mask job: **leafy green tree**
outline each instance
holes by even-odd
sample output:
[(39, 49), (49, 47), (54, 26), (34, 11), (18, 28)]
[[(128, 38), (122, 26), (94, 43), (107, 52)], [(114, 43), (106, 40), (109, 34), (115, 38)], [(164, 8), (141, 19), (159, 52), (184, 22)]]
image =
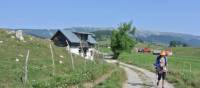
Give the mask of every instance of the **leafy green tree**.
[(182, 46), (185, 47), (189, 47), (189, 45), (185, 43), (184, 42)]
[(176, 41), (170, 41), (170, 42), (169, 46), (172, 47), (176, 47), (177, 45)]
[(122, 51), (131, 51), (131, 50), (134, 46), (136, 44), (136, 40), (132, 40), (134, 39), (130, 37), (129, 34), (131, 31), (131, 34), (134, 34), (136, 29), (133, 25), (132, 27), (132, 22), (127, 22), (129, 23), (124, 23), (120, 24), (120, 26), (116, 29), (112, 31), (111, 40), (111, 49), (114, 54), (114, 58), (113, 56), (114, 59), (118, 59), (118, 57)]

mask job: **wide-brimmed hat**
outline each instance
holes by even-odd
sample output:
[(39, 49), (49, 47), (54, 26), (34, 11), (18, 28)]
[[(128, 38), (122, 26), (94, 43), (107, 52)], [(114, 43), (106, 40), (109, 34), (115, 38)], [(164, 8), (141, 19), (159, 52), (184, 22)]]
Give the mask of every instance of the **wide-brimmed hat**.
[(165, 56), (166, 54), (166, 52), (165, 51), (161, 51), (160, 54), (161, 56)]

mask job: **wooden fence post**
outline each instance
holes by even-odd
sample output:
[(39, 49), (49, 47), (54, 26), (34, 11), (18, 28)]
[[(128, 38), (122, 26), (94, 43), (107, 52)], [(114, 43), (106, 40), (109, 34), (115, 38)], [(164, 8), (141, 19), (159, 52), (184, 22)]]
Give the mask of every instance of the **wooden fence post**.
[(190, 75), (189, 73), (190, 79), (189, 78), (190, 82), (190, 87), (192, 84), (192, 79), (191, 81), (192, 77), (192, 68), (191, 63), (189, 63), (190, 67)]
[(87, 63), (86, 58), (84, 54), (83, 45), (82, 47), (83, 44), (81, 38), (82, 37), (78, 37), (80, 38), (80, 42), (81, 52), (83, 52), (83, 56), (85, 63), (84, 62), (85, 65), (84, 67), (85, 69), (86, 72), (86, 67)]
[(50, 45), (50, 47), (52, 58), (52, 62), (53, 72), (52, 74), (54, 77), (55, 73), (55, 64), (53, 52), (51, 43)]
[[(72, 54), (71, 52), (70, 54), (70, 46), (67, 40), (66, 41), (66, 42), (68, 46), (68, 50), (71, 57), (72, 69), (74, 70), (75, 69), (74, 64), (74, 60)], [(67, 46), (66, 49), (67, 51)]]
[(192, 72), (191, 62), (190, 65), (190, 72)]
[(28, 49), (26, 58), (25, 63), (25, 72), (24, 81), (25, 85), (26, 85), (28, 78), (28, 61), (29, 55), (29, 51)]

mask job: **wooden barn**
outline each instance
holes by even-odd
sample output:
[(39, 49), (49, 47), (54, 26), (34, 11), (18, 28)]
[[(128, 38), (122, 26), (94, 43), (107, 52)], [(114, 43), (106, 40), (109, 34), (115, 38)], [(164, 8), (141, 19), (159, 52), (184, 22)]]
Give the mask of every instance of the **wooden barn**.
[[(91, 56), (93, 60), (92, 53), (92, 52), (95, 46), (96, 42), (94, 36), (94, 34), (85, 32), (77, 32), (69, 30), (58, 30), (52, 37), (51, 39), (54, 43), (56, 46), (62, 47), (70, 47), (70, 52), (75, 53), (73, 54), (77, 54), (89, 59), (90, 58), (91, 60)], [(69, 46), (68, 45), (69, 43)]]

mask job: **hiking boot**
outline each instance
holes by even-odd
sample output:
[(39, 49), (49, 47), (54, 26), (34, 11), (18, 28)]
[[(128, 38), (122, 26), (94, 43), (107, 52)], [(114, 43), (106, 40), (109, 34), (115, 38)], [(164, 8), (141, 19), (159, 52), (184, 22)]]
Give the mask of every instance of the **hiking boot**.
[(159, 82), (157, 82), (157, 87), (159, 84)]

